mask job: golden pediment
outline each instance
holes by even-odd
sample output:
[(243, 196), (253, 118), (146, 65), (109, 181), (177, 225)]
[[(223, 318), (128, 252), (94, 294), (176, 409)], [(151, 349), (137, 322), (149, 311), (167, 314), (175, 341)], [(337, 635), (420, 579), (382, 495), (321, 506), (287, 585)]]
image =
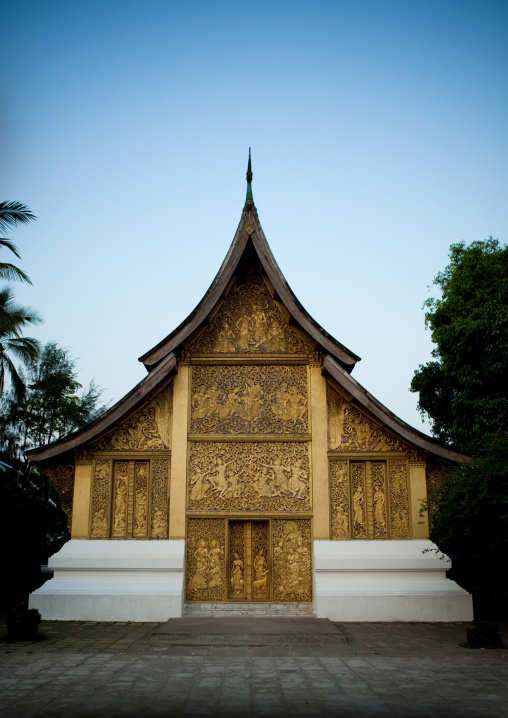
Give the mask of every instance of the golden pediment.
[(139, 410), (117, 428), (89, 447), (94, 451), (161, 450), (167, 450), (170, 446), (171, 409), (172, 401), (172, 386), (169, 386), (153, 400)]
[(259, 270), (246, 267), (239, 272), (230, 291), (221, 307), (208, 326), (189, 348), (191, 354), (204, 355), (223, 355), (234, 354), (238, 355), (281, 354), (298, 354), (307, 355), (310, 349), (292, 328), (274, 302)]
[(329, 387), (327, 399), (328, 405), (328, 428), (329, 450), (339, 452), (408, 452), (412, 448), (392, 434), (377, 425), (356, 406), (350, 403), (338, 393)]

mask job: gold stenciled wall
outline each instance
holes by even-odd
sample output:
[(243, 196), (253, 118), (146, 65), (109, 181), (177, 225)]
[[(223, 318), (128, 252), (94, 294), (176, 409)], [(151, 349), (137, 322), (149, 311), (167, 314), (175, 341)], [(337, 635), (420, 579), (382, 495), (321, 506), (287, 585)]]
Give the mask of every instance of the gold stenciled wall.
[(413, 537), (412, 525), (413, 515), (410, 492), (410, 463), (416, 458), (414, 449), (374, 422), (362, 411), (329, 386), (327, 399), (328, 409), (328, 443), (331, 538), (336, 540), (353, 539), (409, 539)]
[(187, 522), (186, 597), (187, 601), (266, 600), (285, 602), (312, 600), (311, 557), (312, 484), (309, 361), (313, 354), (306, 342), (289, 324), (287, 314), (274, 301), (269, 283), (258, 270), (243, 264), (222, 305), (202, 334), (188, 348), (184, 357), (190, 366), (187, 486)]
[(172, 390), (171, 384), (151, 401), (135, 413), (118, 427), (88, 447), (86, 453), (92, 467), (89, 530), (89, 537), (93, 539), (168, 539), (171, 442)]

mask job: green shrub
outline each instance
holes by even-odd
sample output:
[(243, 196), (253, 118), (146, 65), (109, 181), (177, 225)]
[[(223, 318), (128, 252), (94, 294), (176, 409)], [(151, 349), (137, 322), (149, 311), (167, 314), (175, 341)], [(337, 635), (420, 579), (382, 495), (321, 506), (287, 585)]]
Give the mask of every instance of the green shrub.
[(10, 640), (26, 640), (34, 637), (38, 630), (38, 627), (41, 620), (41, 615), (37, 609), (28, 609), (27, 602), (23, 602), (8, 611), (6, 616), (7, 638)]

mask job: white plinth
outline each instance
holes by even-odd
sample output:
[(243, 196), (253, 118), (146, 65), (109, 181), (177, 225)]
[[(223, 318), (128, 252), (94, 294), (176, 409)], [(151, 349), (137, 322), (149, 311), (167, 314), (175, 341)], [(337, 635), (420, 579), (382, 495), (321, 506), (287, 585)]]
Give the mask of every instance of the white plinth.
[(472, 596), (445, 576), (445, 572), (452, 565), (448, 557), (441, 558), (433, 552), (422, 553), (426, 548), (435, 549), (435, 545), (427, 540), (401, 541), (400, 540), (354, 541), (314, 541), (315, 596), (316, 616), (337, 621), (468, 621), (473, 619)]
[(54, 577), (30, 595), (30, 608), (37, 608), (45, 620), (141, 621), (159, 622), (183, 615), (184, 562), (185, 540), (154, 541), (130, 540), (71, 540), (49, 560), (49, 566), (54, 572)]

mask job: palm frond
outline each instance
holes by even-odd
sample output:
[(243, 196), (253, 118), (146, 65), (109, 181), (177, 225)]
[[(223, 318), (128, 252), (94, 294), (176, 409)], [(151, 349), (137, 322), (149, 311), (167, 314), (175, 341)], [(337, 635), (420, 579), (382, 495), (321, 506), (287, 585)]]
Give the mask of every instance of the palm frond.
[(4, 287), (0, 289), (0, 336), (5, 336), (10, 334), (16, 336), (20, 336), (22, 328), (28, 324), (37, 324), (43, 322), (40, 314), (35, 310), (29, 307), (24, 307), (18, 304), (14, 300), (14, 295), (11, 287)]
[(0, 355), (1, 370), (0, 395), (3, 391), (3, 388), (5, 369), (8, 370), (14, 391), (18, 400), (22, 398), (26, 391), (26, 387), (19, 374), (14, 364), (8, 355), (3, 352)]
[(0, 238), (0, 247), (2, 246), (6, 247), (12, 251), (15, 255), (16, 257), (21, 258), (21, 255), (19, 254), (17, 246), (10, 240), (6, 238)]
[(32, 284), (31, 280), (25, 272), (16, 266), (9, 263), (0, 263), (0, 279), (3, 279), (12, 281), (16, 281), (16, 280)]
[(5, 202), (0, 202), (0, 231), (4, 232), (9, 229), (17, 226), (17, 224), (21, 224), (36, 220), (36, 216), (32, 213), (26, 205), (16, 201), (7, 201)]
[(7, 337), (2, 339), (2, 345), (4, 349), (10, 352), (24, 363), (27, 364), (33, 361), (39, 357), (41, 350), (40, 342), (36, 339), (29, 337)]

